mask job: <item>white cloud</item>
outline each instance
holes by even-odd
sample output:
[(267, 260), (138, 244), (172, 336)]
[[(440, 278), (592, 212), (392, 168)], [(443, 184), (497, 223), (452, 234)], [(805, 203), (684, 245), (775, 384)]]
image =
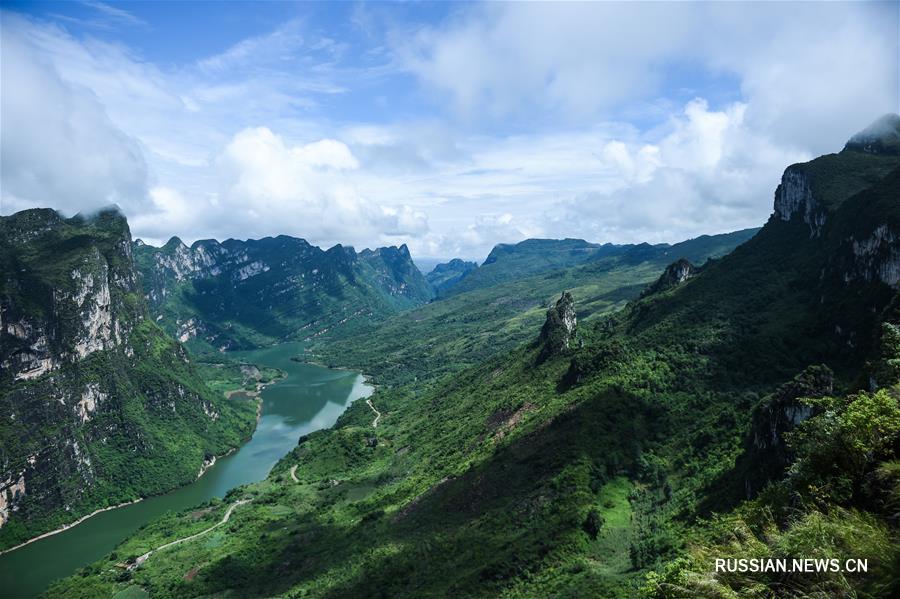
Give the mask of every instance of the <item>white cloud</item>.
[(364, 246), (386, 238), (423, 236), (428, 233), (428, 220), (423, 212), (404, 205), (386, 206), (372, 201), (360, 193), (354, 179), (359, 163), (345, 144), (330, 138), (294, 146), (266, 127), (246, 129), (236, 134), (222, 150), (215, 162), (215, 174), (218, 191), (205, 197), (187, 197), (176, 189), (161, 187), (152, 189), (153, 211), (134, 220), (135, 230), (147, 231), (150, 239), (159, 241), (178, 231), (194, 231), (193, 236), (237, 237), (242, 238), (284, 234), (300, 236), (326, 246), (338, 243)]
[(667, 125), (668, 132), (656, 143), (611, 141), (605, 145), (603, 155), (620, 173), (620, 185), (605, 192), (590, 191), (581, 193), (563, 204), (563, 211), (546, 214), (554, 232), (576, 231), (589, 238), (616, 242), (642, 240), (651, 242), (674, 241), (705, 233), (715, 233), (762, 225), (771, 211), (772, 193), (782, 170), (789, 164), (809, 159), (811, 155), (782, 147), (747, 126), (746, 105), (739, 102), (719, 111), (710, 110), (705, 100), (695, 99), (685, 106), (681, 115), (673, 117)]
[(60, 26), (3, 12), (3, 213), (38, 204), (76, 211), (111, 201), (122, 203), (136, 235), (162, 242), (174, 233), (185, 239), (293, 234), (323, 245), (340, 242), (358, 246), (406, 242), (417, 255), (483, 257), (495, 242), (514, 242), (529, 236), (581, 236), (594, 241), (674, 241), (696, 234), (760, 225), (770, 212), (772, 192), (782, 169), (789, 163), (840, 148), (847, 137), (884, 111), (897, 110), (897, 6), (882, 4), (493, 3), (459, 6), (443, 22), (422, 27), (397, 26), (389, 36), (376, 16), (366, 20), (364, 38), (337, 36), (296, 20), (207, 56), (168, 66), (150, 63), (133, 47), (73, 35)]
[(539, 237), (543, 232), (542, 228), (531, 223), (521, 222), (510, 213), (501, 213), (503, 214), (484, 215), (477, 218), (475, 222), (469, 225), (460, 235), (463, 246), (480, 247), (492, 246), (499, 243), (516, 242), (526, 238)]
[(4, 92), (0, 101), (2, 128), (0, 134), (0, 186), (2, 190), (2, 210), (7, 213), (36, 205), (53, 207), (70, 212), (94, 209), (114, 202), (127, 210), (138, 210), (146, 202), (147, 170), (139, 142), (116, 127), (91, 91), (63, 80), (53, 66), (44, 59), (37, 50), (5, 18), (2, 24), (3, 58), (0, 62)]
[(462, 112), (494, 116), (527, 116), (537, 110), (583, 118), (655, 90), (663, 77), (668, 54), (685, 43), (694, 15), (678, 6), (635, 3), (487, 3), (473, 8), (462, 17), (442, 26), (422, 28), (411, 37), (405, 32), (395, 35), (396, 50), (403, 64), (425, 82), (441, 93), (450, 93)]
[(491, 3), (472, 7), (447, 23), (394, 34), (394, 45), (402, 64), (442, 98), (449, 95), (460, 112), (469, 119), (530, 119), (559, 124), (629, 112), (636, 106), (647, 104), (647, 117), (656, 113), (650, 105), (674, 83), (737, 79), (748, 110), (748, 124), (785, 144), (820, 153), (832, 150), (881, 113), (898, 110), (898, 7), (893, 3)]
[(237, 67), (255, 67), (262, 63), (283, 60), (304, 46), (304, 37), (302, 33), (302, 23), (298, 20), (292, 20), (282, 25), (272, 32), (267, 34), (244, 39), (230, 47), (222, 53), (203, 59), (199, 62), (200, 68), (215, 71), (221, 71)]

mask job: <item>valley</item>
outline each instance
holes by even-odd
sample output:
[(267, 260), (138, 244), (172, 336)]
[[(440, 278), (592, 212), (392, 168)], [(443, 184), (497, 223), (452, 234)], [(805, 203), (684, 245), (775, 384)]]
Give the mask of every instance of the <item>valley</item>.
[[(849, 144), (843, 151), (785, 169), (769, 222), (723, 251), (704, 243), (710, 259), (653, 253), (652, 248), (605, 249), (566, 240), (561, 261), (524, 258), (541, 240), (497, 252), (496, 261), (465, 273), (433, 302), (396, 315), (371, 328), (337, 330), (298, 350), (295, 359), (363, 369), (378, 387), (369, 401), (352, 403), (331, 427), (302, 437), (263, 480), (232, 490), (226, 501), (245, 501), (223, 533), (172, 547), (125, 575), (112, 576), (109, 555), (50, 588), (49, 596), (84, 597), (141, 588), (155, 597), (182, 597), (237, 593), (250, 596), (366, 596), (373, 587), (385, 596), (592, 596), (617, 597), (762, 596), (781, 580), (767, 575), (720, 577), (710, 572), (710, 555), (828, 554), (869, 559), (871, 575), (791, 579), (797, 597), (816, 591), (891, 596), (897, 532), (890, 513), (896, 497), (896, 443), (900, 440), (896, 244), (900, 159), (893, 153), (868, 154)], [(200, 526), (185, 511), (166, 515), (121, 543), (116, 553), (134, 556), (207, 529), (222, 513)]]
[(317, 1), (9, 0), (0, 14), (0, 599), (878, 599), (900, 595), (900, 0), (777, 2)]
[[(111, 552), (127, 537), (165, 514), (191, 509), (195, 520), (205, 522), (218, 512), (225, 496), (232, 488), (265, 478), (272, 466), (296, 445), (299, 436), (330, 426), (353, 401), (367, 396), (371, 391), (358, 374), (346, 371), (334, 371), (292, 361), (301, 345), (294, 343), (234, 354), (233, 360), (267, 367), (285, 373), (286, 377), (261, 391), (262, 409), (254, 435), (235, 452), (219, 459), (196, 481), (166, 494), (150, 497), (140, 502), (98, 514), (75, 527), (0, 556), (0, 587), (12, 597), (34, 596), (43, 591), (51, 580), (68, 574)], [(120, 553), (120, 561), (126, 561), (128, 557)]]

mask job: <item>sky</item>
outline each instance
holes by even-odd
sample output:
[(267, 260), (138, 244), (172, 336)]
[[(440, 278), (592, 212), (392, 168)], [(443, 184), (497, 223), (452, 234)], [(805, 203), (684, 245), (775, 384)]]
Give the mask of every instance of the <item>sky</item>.
[(774, 190), (785, 166), (840, 149), (849, 137), (886, 112), (900, 112), (900, 2), (459, 3), (13, 2), (0, 2), (0, 213), (50, 206), (68, 215), (116, 203), (128, 217), (133, 236), (159, 245), (175, 234), (185, 241), (295, 235), (327, 248), (337, 242), (361, 248), (406, 243), (415, 257), (483, 259), (493, 245), (534, 237), (587, 239), (598, 243), (667, 242), (762, 225), (771, 213)]

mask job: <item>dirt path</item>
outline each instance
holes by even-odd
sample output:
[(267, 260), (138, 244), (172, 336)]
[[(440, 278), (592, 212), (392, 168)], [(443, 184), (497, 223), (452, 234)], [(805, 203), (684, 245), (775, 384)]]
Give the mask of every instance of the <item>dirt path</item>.
[(298, 478), (296, 476), (296, 471), (298, 467), (298, 465), (294, 465), (291, 469), (290, 471), (290, 475), (292, 479), (295, 483), (299, 483), (300, 482)]
[(210, 527), (204, 530), (189, 536), (165, 544), (144, 554), (136, 559), (135, 563), (128, 567), (129, 571), (137, 568), (142, 564), (154, 553), (175, 545), (192, 540), (208, 533), (218, 527), (228, 522), (233, 511), (240, 505), (247, 503), (252, 500), (239, 500), (230, 506), (224, 515), (221, 521)]
[(381, 414), (374, 406), (371, 400), (367, 398), (366, 403), (372, 410), (376, 415), (372, 423), (372, 427), (375, 428), (377, 427)]

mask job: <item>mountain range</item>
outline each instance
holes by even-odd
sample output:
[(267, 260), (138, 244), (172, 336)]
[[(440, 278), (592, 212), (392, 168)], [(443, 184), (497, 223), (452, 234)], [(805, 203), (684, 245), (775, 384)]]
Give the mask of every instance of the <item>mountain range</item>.
[(255, 240), (197, 241), (189, 247), (174, 237), (160, 249), (135, 241), (134, 253), (150, 309), (155, 319), (165, 330), (197, 352), (255, 347), (279, 341), (312, 338), (349, 321), (378, 320), (398, 311), (425, 303), (433, 297), (432, 288), (414, 264), (405, 245), (357, 252), (352, 248), (338, 245), (324, 251), (302, 239), (285, 236)]
[[(291, 339), (308, 341), (296, 359), (361, 369), (379, 386), (373, 397), (351, 405), (332, 428), (304, 435), (263, 481), (236, 488), (205, 506), (207, 517), (227, 523), (213, 539), (182, 544), (141, 560), (164, 540), (190, 538), (200, 526), (191, 510), (164, 516), (122, 542), (114, 553), (50, 587), (49, 596), (90, 597), (140, 592), (155, 597), (232, 596), (398, 597), (485, 596), (718, 597), (897, 596), (900, 561), (900, 295), (900, 117), (890, 114), (850, 139), (842, 151), (787, 167), (775, 188), (772, 214), (762, 228), (668, 244), (600, 245), (578, 240), (532, 240), (496, 247), (481, 266), (455, 259), (422, 276), (404, 247), (359, 252), (339, 246), (323, 251), (295, 238), (183, 244), (175, 238), (160, 249), (132, 242), (123, 219), (114, 212), (66, 220), (50, 211), (27, 211), (2, 220), (2, 395), (15, 420), (33, 420), (26, 434), (9, 422), (1, 428), (6, 545), (61, 518), (60, 504), (44, 500), (44, 489), (75, 498), (74, 480), (97, 481), (85, 489), (103, 489), (133, 445), (164, 429), (190, 449), (150, 456), (145, 466), (186, 473), (239, 438), (254, 403), (231, 407), (213, 394), (177, 338), (199, 355)], [(819, 557), (868, 560), (868, 572), (717, 572), (714, 560), (725, 559)], [(41, 449), (58, 434), (78, 441), (80, 460), (66, 442)], [(66, 465), (56, 481), (41, 452)], [(148, 490), (130, 481), (126, 500)], [(52, 515), (31, 520), (33, 505)]]

